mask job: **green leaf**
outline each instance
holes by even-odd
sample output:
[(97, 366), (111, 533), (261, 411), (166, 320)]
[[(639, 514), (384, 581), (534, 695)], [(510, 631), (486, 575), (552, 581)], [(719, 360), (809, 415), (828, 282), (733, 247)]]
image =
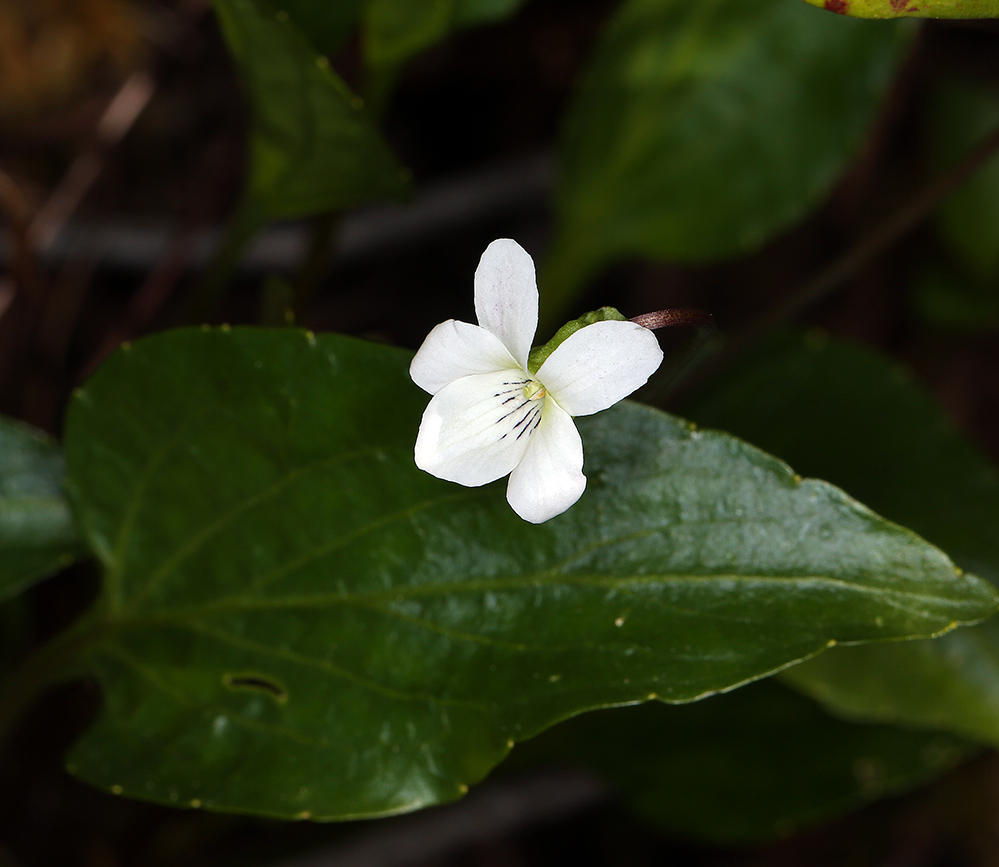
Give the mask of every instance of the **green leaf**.
[(799, 480), (783, 464), (724, 434), (702, 433), (654, 409), (630, 403), (578, 422), (587, 453), (588, 490), (576, 507), (543, 525), (525, 524), (507, 507), (503, 482), (468, 490), (417, 471), (411, 450), (427, 397), (408, 380), (409, 353), (334, 335), (316, 337), (293, 329), (212, 331), (165, 332), (112, 356), (73, 401), (66, 424), (67, 482), (87, 540), (106, 568), (106, 594), (74, 640), (78, 659), (96, 674), (106, 693), (104, 713), (71, 757), (77, 772), (88, 780), (138, 797), (289, 817), (346, 818), (404, 811), (458, 797), (502, 758), (512, 744), (584, 709), (651, 699), (680, 703), (759, 677), (820, 651), (830, 643), (933, 634), (992, 613), (997, 597), (991, 585), (955, 571), (946, 557), (906, 530), (887, 523), (825, 483)]
[(913, 277), (915, 306), (922, 317), (930, 323), (947, 328), (975, 331), (988, 331), (999, 325), (999, 272), (993, 279), (979, 282), (969, 277), (965, 270), (948, 263), (928, 263), (923, 265)]
[[(992, 157), (949, 196), (935, 214), (936, 229), (948, 256), (936, 256), (916, 270), (914, 277), (914, 299), (919, 313), (931, 323), (948, 328), (989, 330), (999, 323), (999, 157)], [(939, 174), (954, 166), (999, 127), (999, 99), (990, 91), (973, 82), (953, 76), (944, 76), (933, 80), (928, 101), (928, 148), (933, 171)]]
[[(948, 197), (936, 214), (937, 229), (948, 248), (966, 268), (969, 276), (987, 284), (995, 302), (999, 293), (999, 162), (999, 156), (994, 156)], [(945, 78), (934, 82), (930, 102), (930, 153), (937, 170), (942, 171), (956, 163), (999, 127), (999, 99), (994, 92), (978, 84), (955, 78)]]
[(454, 16), (456, 23), (462, 26), (468, 26), (496, 22), (513, 15), (526, 0), (454, 0), (455, 9)]
[(383, 112), (401, 67), (412, 57), (442, 40), (455, 29), (497, 21), (512, 14), (524, 0), (366, 0), (364, 12), (363, 45), (366, 70), (366, 93), (375, 113)]
[(67, 501), (62, 491), (63, 459), (59, 447), (42, 432), (8, 418), (0, 417), (0, 600), (16, 595), (36, 580), (46, 576), (69, 564), (79, 554), (80, 544)]
[(751, 250), (800, 219), (824, 197), (857, 150), (873, 118), (912, 31), (901, 25), (873, 25), (819, 13), (791, 0), (628, 0), (613, 20), (599, 46), (569, 112), (563, 133), (557, 209), (561, 225), (543, 280), (543, 318), (551, 321), (595, 270), (617, 257), (643, 256), (686, 261), (712, 260)]
[(330, 55), (338, 51), (353, 31), (358, 26), (361, 10), (364, 0), (279, 0), (278, 7), (287, 13), (303, 33), (307, 34), (310, 42), (323, 54)]
[(892, 727), (844, 722), (826, 714), (816, 704), (770, 679), (689, 705), (671, 707), (653, 703), (581, 715), (554, 728), (513, 752), (511, 762), (564, 760), (592, 771), (612, 785), (640, 816), (670, 834), (694, 837), (720, 845), (743, 845), (764, 841), (847, 811), (879, 797), (909, 789), (948, 769), (970, 749), (962, 742), (942, 734), (908, 731)]
[(525, 0), (366, 0), (364, 39), (366, 61), (373, 67), (395, 70), (411, 57), (441, 40), (453, 29), (498, 21), (514, 13)]
[(862, 18), (885, 19), (907, 17), (946, 18), (956, 19), (971, 18), (992, 18), (999, 17), (999, 3), (994, 0), (805, 0), (807, 3), (841, 15), (847, 15)]
[[(958, 564), (999, 584), (999, 476), (982, 453), (961, 435), (939, 407), (897, 365), (871, 351), (814, 336), (807, 339), (785, 338), (740, 365), (725, 381), (687, 410), (702, 424), (721, 425), (787, 459), (804, 472), (824, 475), (890, 518), (912, 528), (949, 552)], [(932, 641), (838, 649), (786, 672), (785, 678), (837, 711), (859, 718), (945, 728), (999, 745), (999, 623), (994, 620)]]
[(342, 48), (344, 44), (359, 24), (364, 0), (281, 0), (274, 5), (283, 12), (287, 12), (291, 19), (302, 33), (308, 34), (309, 41), (322, 53), (327, 55), (334, 54)]
[(287, 12), (274, 10), (265, 0), (214, 0), (222, 31), (245, 82), (254, 110), (250, 177), (247, 195), (250, 209), (261, 214), (264, 219), (288, 219), (344, 209), (372, 199), (399, 195), (406, 190), (408, 177), (363, 110), (360, 99), (352, 94), (328, 63), (293, 24)]
[(410, 57), (443, 38), (451, 28), (455, 0), (367, 0), (365, 5), (364, 36), (365, 59), (370, 67), (395, 70)]

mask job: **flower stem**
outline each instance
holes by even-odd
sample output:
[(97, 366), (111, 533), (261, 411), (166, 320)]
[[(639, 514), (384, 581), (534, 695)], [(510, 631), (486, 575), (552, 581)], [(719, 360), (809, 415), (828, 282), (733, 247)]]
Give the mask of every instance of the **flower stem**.
[(705, 340), (714, 330), (715, 326), (713, 317), (704, 311), (684, 308), (672, 308), (638, 315), (629, 320), (651, 330), (680, 325), (687, 325), (696, 327), (702, 332)]
[(231, 219), (222, 243), (208, 269), (194, 288), (192, 297), (188, 301), (184, 319), (189, 322), (202, 322), (211, 318), (230, 287), (230, 283), (239, 265), (242, 254), (247, 244), (266, 222), (266, 217), (256, 204), (247, 199), (239, 207)]

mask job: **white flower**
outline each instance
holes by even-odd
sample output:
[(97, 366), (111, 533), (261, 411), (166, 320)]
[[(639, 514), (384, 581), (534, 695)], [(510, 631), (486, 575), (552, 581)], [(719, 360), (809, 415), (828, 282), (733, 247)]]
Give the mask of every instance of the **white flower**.
[(411, 363), (410, 373), (414, 382), (433, 396), (423, 416), (415, 448), (416, 465), (439, 478), (469, 486), (480, 486), (509, 474), (507, 500), (518, 516), (535, 524), (564, 512), (581, 496), (586, 484), (581, 440), (571, 417), (591, 414), (610, 407), (646, 382), (664, 357), (653, 332), (631, 321), (602, 321), (583, 327), (564, 340), (533, 375), (528, 371), (528, 358), (538, 321), (538, 297), (533, 260), (515, 241), (500, 238), (487, 246), (474, 276), (475, 308), (479, 326), (451, 319), (433, 328)]

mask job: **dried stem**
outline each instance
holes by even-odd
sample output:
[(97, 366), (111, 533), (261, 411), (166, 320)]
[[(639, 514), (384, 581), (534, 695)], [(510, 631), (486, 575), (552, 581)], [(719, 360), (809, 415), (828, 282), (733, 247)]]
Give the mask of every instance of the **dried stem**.
[(680, 325), (692, 326), (702, 329), (706, 329), (708, 333), (714, 330), (714, 321), (711, 315), (701, 310), (680, 308), (672, 308), (638, 315), (631, 318), (631, 321), (651, 330)]
[(76, 157), (59, 183), (32, 220), (29, 231), (33, 247), (45, 248), (50, 245), (100, 175), (108, 152), (124, 138), (151, 99), (155, 89), (155, 83), (149, 71), (140, 70), (131, 74), (122, 85), (103, 113), (95, 130), (93, 142)]

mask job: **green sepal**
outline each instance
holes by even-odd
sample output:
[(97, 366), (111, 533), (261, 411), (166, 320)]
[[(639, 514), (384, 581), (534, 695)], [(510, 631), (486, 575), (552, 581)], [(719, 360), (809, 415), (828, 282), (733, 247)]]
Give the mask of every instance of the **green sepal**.
[(624, 321), (628, 319), (615, 308), (606, 306), (585, 314), (578, 318), (563, 325), (547, 343), (542, 346), (533, 348), (530, 353), (528, 363), (529, 372), (534, 374), (561, 343), (565, 341), (569, 336), (582, 328), (595, 323), (609, 320)]

